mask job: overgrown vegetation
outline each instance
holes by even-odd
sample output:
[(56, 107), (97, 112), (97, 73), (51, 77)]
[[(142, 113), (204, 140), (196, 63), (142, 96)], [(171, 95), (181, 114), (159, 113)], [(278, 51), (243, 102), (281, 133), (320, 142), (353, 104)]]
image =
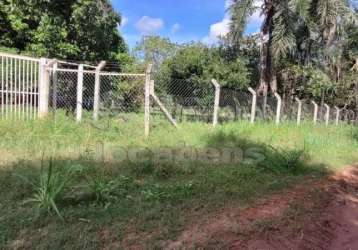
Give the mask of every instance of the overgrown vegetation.
[[(166, 241), (176, 238), (186, 224), (190, 223), (200, 215), (219, 210), (229, 205), (244, 206), (258, 198), (280, 191), (308, 179), (316, 179), (344, 165), (353, 163), (358, 157), (358, 128), (343, 123), (339, 126), (327, 126), (304, 123), (300, 126), (290, 122), (284, 122), (279, 126), (258, 121), (254, 125), (243, 120), (218, 126), (214, 131), (210, 124), (182, 122), (178, 131), (159, 117), (153, 120), (150, 137), (146, 140), (143, 135), (143, 118), (139, 110), (143, 96), (141, 83), (126, 82), (113, 89), (114, 94), (121, 92), (137, 100), (124, 110), (139, 112), (103, 117), (97, 122), (89, 121), (87, 112), (81, 125), (59, 111), (56, 116), (43, 120), (28, 121), (0, 120), (0, 249), (124, 249), (135, 246), (152, 249), (161, 248)], [(204, 92), (211, 87), (211, 78), (217, 79), (223, 87), (238, 90), (253, 87), (266, 96), (269, 91), (281, 94), (285, 101), (297, 97), (358, 110), (358, 42), (356, 6), (345, 0), (291, 0), (275, 1), (234, 0), (229, 10), (231, 17), (230, 32), (214, 46), (197, 43), (179, 45), (159, 36), (144, 36), (130, 55), (118, 29), (121, 22), (120, 14), (114, 11), (108, 0), (30, 1), (18, 1), (0, 0), (0, 45), (3, 50), (36, 56), (56, 57), (62, 59), (85, 61), (107, 60), (110, 69), (143, 72), (147, 63), (153, 63), (156, 86), (177, 97), (185, 89), (190, 95), (201, 88), (211, 104), (213, 98)], [(264, 19), (259, 35), (243, 36), (248, 17), (259, 8)]]
[[(254, 125), (244, 122), (230, 123), (219, 127), (214, 132), (210, 126), (199, 123), (183, 123), (178, 131), (165, 122), (158, 127), (154, 126), (150, 138), (144, 141), (141, 129), (132, 134), (136, 119), (131, 119), (131, 124), (121, 122), (114, 119), (93, 124), (86, 122), (80, 125), (63, 115), (57, 115), (56, 123), (51, 120), (12, 123), (7, 121), (0, 122), (0, 130), (3, 139), (0, 144), (2, 160), (0, 174), (1, 213), (0, 234), (0, 248), (11, 248), (16, 247), (45, 249), (52, 248), (81, 248), (86, 243), (86, 248), (95, 249), (104, 245), (125, 248), (135, 243), (149, 248), (160, 247), (163, 241), (174, 239), (186, 224), (199, 214), (215, 211), (229, 204), (243, 206), (258, 198), (284, 189), (307, 178), (318, 178), (333, 169), (356, 160), (358, 142), (353, 138), (356, 128), (347, 125), (326, 127), (303, 124), (300, 128), (290, 122), (280, 126), (264, 123)], [(173, 161), (152, 159), (138, 157), (137, 161), (119, 160), (119, 151), (122, 147), (143, 149), (149, 148), (158, 153), (163, 149), (179, 150), (185, 148), (192, 148), (205, 152), (214, 148), (253, 149), (254, 157), (238, 162), (226, 162), (191, 160), (177, 162)], [(257, 159), (254, 153), (263, 153)], [(138, 125), (143, 120), (138, 116)]]

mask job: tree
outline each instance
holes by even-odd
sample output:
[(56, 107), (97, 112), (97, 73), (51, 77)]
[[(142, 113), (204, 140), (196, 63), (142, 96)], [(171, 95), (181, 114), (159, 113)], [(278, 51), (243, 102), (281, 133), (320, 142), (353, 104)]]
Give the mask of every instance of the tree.
[(178, 45), (173, 43), (167, 38), (162, 38), (158, 36), (143, 36), (139, 43), (138, 42), (136, 46), (133, 51), (136, 57), (140, 60), (147, 64), (152, 63), (155, 71), (158, 70), (160, 65), (167, 59), (174, 56), (179, 47)]
[[(319, 40), (320, 37), (327, 48), (334, 44), (339, 30), (348, 22), (357, 19), (349, 7), (347, 0), (265, 0), (260, 8), (264, 17), (260, 32), (260, 85), (259, 90), (266, 94), (269, 85), (272, 92), (277, 92), (277, 75), (276, 69), (279, 62), (288, 55), (292, 55), (304, 47), (305, 53), (305, 59), (311, 55), (312, 51), (312, 40)], [(232, 17), (232, 21), (230, 37), (233, 44), (237, 43), (241, 37), (249, 16), (258, 8), (255, 4), (255, 0), (234, 0), (230, 8)]]
[(114, 11), (110, 3), (106, 0), (78, 0), (72, 7), (72, 14), (70, 20), (70, 40), (75, 43), (81, 53), (77, 56), (82, 60), (100, 61), (104, 59), (111, 60), (115, 60), (117, 53), (126, 52), (127, 48), (123, 39), (120, 35), (118, 30), (118, 26), (121, 22), (121, 18), (119, 14)]
[(237, 58), (231, 61), (224, 57), (219, 48), (210, 48), (200, 43), (193, 43), (185, 45), (173, 56), (164, 61), (160, 71), (157, 76), (158, 80), (165, 79), (161, 81), (169, 82), (175, 80), (187, 80), (192, 86), (200, 87), (211, 86), (211, 80), (214, 78), (220, 82), (221, 86), (239, 89), (246, 88), (249, 84), (249, 74), (246, 67), (246, 61), (240, 58)]
[(118, 26), (121, 21), (120, 15), (114, 11), (108, 0), (70, 0), (60, 1), (38, 0), (0, 0), (0, 29), (1, 33), (0, 40), (0, 46), (12, 48), (16, 48), (21, 53), (32, 54), (38, 56), (54, 57), (77, 60), (93, 61), (108, 60), (115, 60), (118, 54), (127, 52), (127, 48), (118, 30)]

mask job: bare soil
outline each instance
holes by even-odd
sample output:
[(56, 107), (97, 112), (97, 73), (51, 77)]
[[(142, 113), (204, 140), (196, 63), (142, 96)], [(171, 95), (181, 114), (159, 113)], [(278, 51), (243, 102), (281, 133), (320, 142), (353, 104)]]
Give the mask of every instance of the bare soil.
[(271, 249), (277, 250), (298, 249), (358, 250), (358, 167), (350, 167), (321, 181), (309, 180), (281, 194), (277, 194), (259, 201), (252, 206), (244, 208), (231, 207), (218, 211), (214, 214), (204, 215), (187, 227), (177, 240), (164, 243), (162, 248), (169, 249), (258, 249), (262, 250)]

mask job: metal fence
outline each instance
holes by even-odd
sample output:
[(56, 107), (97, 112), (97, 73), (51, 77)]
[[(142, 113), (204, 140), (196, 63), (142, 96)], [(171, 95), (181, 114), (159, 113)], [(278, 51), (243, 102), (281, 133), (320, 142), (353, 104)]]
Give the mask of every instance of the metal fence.
[(39, 93), (38, 84), (39, 60), (34, 58), (12, 55), (14, 56), (8, 56), (10, 55), (0, 53), (0, 105), (1, 103), (0, 119), (33, 119), (37, 117), (38, 109), (38, 97)]
[[(84, 70), (80, 65), (78, 70), (62, 68), (50, 68), (51, 73), (50, 96), (50, 103), (53, 113), (64, 112), (69, 116), (73, 116), (78, 121), (87, 118), (97, 120), (102, 118), (119, 117), (126, 119), (133, 113), (143, 113), (144, 99), (144, 83), (145, 81), (144, 74), (127, 74), (108, 72), (102, 72), (94, 70)], [(98, 78), (98, 91), (96, 91), (96, 74)]]
[(105, 71), (103, 62), (98, 65), (77, 64), (59, 60), (41, 59), (8, 54), (0, 53), (0, 99), (1, 108), (0, 119), (31, 119), (61, 112), (79, 122), (88, 119), (96, 121), (107, 118), (112, 118), (125, 122), (135, 119), (141, 123), (147, 136), (149, 132), (150, 123), (167, 120), (175, 126), (182, 122), (198, 122), (215, 124), (243, 120), (254, 122), (259, 121), (275, 122), (279, 123), (285, 121), (322, 123), (354, 122), (357, 118), (355, 112), (345, 108), (331, 107), (325, 104), (321, 106), (310, 100), (300, 100), (293, 96), (286, 96), (282, 98), (277, 94), (265, 96), (257, 95), (253, 89), (237, 89), (220, 87), (220, 83), (214, 80), (206, 81), (191, 79), (165, 79), (151, 76), (151, 66), (144, 73), (122, 73)]
[[(197, 84), (192, 81), (183, 79), (173, 79), (166, 81), (156, 81), (154, 84), (154, 93), (156, 94), (173, 118), (179, 122), (189, 121), (212, 122), (214, 105), (215, 90), (210, 82), (204, 85)], [(153, 113), (158, 114), (162, 113), (158, 106), (154, 106)]]

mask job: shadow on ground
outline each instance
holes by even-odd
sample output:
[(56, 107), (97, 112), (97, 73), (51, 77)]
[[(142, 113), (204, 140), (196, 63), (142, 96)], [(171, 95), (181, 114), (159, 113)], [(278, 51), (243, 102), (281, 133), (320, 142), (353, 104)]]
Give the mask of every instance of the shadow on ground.
[[(201, 218), (229, 207), (240, 207), (250, 204), (258, 199), (289, 188), (297, 183), (309, 180), (317, 180), (328, 173), (324, 165), (313, 165), (309, 163), (309, 153), (304, 149), (277, 149), (265, 144), (258, 143), (231, 133), (217, 132), (204, 139), (205, 147), (193, 149), (197, 159), (180, 162), (169, 160), (159, 161), (147, 158), (136, 162), (103, 160), (95, 160), (90, 157), (76, 159), (56, 158), (36, 162), (22, 161), (12, 165), (3, 167), (0, 171), (0, 194), (2, 198), (0, 205), (0, 248), (51, 249), (64, 248), (75, 249), (84, 247), (88, 249), (109, 248), (129, 248), (134, 247), (138, 249), (164, 247), (170, 242), (180, 238), (187, 226), (202, 220)], [(224, 149), (229, 149), (231, 160), (238, 155), (243, 158), (238, 162), (208, 162), (208, 159), (221, 159)], [(207, 159), (202, 163), (198, 154)], [(180, 151), (184, 147), (180, 146), (172, 150)], [(213, 151), (217, 157), (212, 158)], [(56, 204), (57, 212), (52, 203)]]

